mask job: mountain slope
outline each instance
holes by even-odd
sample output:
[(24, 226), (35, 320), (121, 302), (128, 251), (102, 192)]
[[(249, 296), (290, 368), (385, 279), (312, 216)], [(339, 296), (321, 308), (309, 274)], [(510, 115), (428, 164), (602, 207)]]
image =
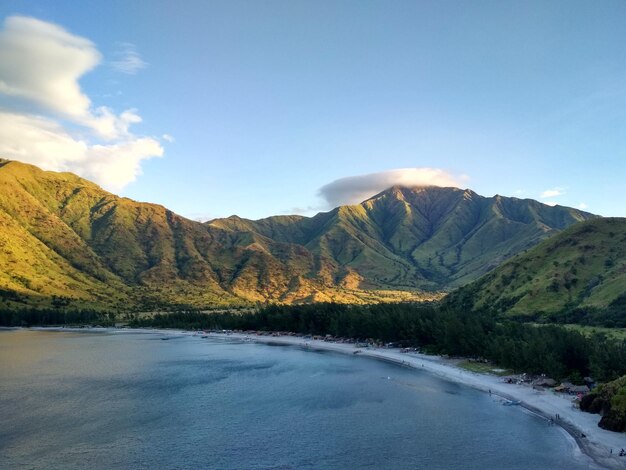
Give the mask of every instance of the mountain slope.
[(75, 175), (42, 171), (34, 166), (0, 159), (0, 298), (7, 305), (66, 303), (104, 307), (156, 309), (168, 304), (217, 305), (256, 301), (303, 302), (322, 301), (359, 302), (436, 298), (436, 294), (425, 294), (420, 291), (440, 291), (471, 281), (503, 260), (578, 221), (594, 216), (574, 209), (546, 206), (535, 201), (497, 197), (487, 199), (467, 190), (451, 188), (391, 188), (358, 205), (344, 206), (312, 217), (280, 216), (254, 221), (233, 217), (203, 224), (181, 217), (161, 206), (118, 197)]
[(411, 294), (366, 292), (349, 286), (350, 271), (308, 251), (299, 245), (279, 242), (257, 234), (222, 230), (183, 218), (161, 206), (137, 202), (108, 193), (96, 185), (71, 174), (45, 172), (33, 166), (11, 161), (0, 161), (0, 297), (8, 305), (48, 303), (55, 295), (78, 306), (157, 308), (164, 304), (181, 303), (201, 306), (271, 300), (288, 302), (324, 300), (353, 302), (416, 298)]
[(564, 315), (571, 321), (581, 321), (575, 315), (585, 315), (603, 309), (616, 319), (626, 320), (626, 248), (626, 218), (601, 218), (574, 225), (530, 250), (515, 257), (477, 281), (464, 287), (450, 295), (447, 302), (470, 309), (489, 309), (495, 312), (513, 315), (546, 316)]
[(595, 217), (588, 213), (560, 206), (551, 207), (532, 200), (523, 200), (498, 196), (485, 198), (469, 190), (436, 187), (414, 188), (393, 187), (357, 205), (339, 207), (327, 213), (321, 213), (311, 218), (280, 216), (254, 221), (234, 217), (210, 221), (208, 225), (236, 232), (245, 231), (286, 242), (301, 244), (311, 252), (332, 260), (338, 264), (352, 269), (362, 278), (361, 285), (368, 288), (386, 286), (435, 290), (449, 289), (472, 281), (510, 257), (530, 247), (574, 223)]

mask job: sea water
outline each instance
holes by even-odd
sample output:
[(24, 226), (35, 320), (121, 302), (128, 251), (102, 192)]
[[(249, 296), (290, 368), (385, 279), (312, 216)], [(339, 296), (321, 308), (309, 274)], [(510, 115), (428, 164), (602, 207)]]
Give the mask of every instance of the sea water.
[(496, 397), (417, 371), (371, 359), (285, 347), (167, 333), (106, 330), (83, 332), (20, 330), (0, 331), (0, 468), (57, 469), (385, 469), (583, 469), (590, 465), (563, 430), (520, 408), (503, 406)]

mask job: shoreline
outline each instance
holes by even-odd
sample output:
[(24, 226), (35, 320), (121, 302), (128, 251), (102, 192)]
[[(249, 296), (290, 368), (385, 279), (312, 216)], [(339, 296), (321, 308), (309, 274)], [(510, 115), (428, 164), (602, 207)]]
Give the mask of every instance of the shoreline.
[[(455, 365), (453, 360), (417, 353), (400, 353), (399, 348), (357, 348), (354, 344), (329, 342), (321, 340), (306, 339), (300, 336), (271, 336), (236, 333), (208, 333), (209, 338), (229, 339), (259, 343), (289, 346), (312, 350), (327, 351), (370, 358), (417, 370), (422, 370), (446, 380), (459, 383), (506, 400), (519, 401), (519, 406), (547, 421), (551, 419), (574, 441), (583, 456), (602, 468), (615, 469), (626, 469), (626, 457), (618, 457), (619, 449), (626, 447), (626, 435), (605, 430), (597, 426), (600, 416), (596, 414), (585, 413), (572, 406), (571, 397), (561, 395), (549, 390), (537, 390), (527, 385), (507, 384), (498, 376), (473, 372), (461, 368)], [(560, 420), (555, 420), (556, 413), (560, 416)]]

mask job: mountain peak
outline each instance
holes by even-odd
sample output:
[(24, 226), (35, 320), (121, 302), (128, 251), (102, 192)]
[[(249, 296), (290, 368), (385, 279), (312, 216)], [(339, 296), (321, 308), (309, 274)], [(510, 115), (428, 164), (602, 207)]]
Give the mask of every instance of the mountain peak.
[(322, 295), (328, 300), (354, 302), (415, 298), (427, 291), (443, 291), (472, 281), (511, 257), (570, 225), (594, 216), (571, 208), (551, 207), (529, 200), (483, 197), (466, 188), (395, 185), (360, 204), (342, 207), (310, 217), (279, 216), (253, 221), (234, 216), (202, 223), (183, 218), (158, 205), (137, 202), (110, 194), (88, 181), (67, 173), (44, 172), (33, 165), (0, 163), (0, 235), (10, 249), (0, 251), (0, 300), (7, 291), (16, 298), (42, 299), (63, 296), (85, 304), (111, 305), (115, 303), (146, 307), (155, 303), (179, 302), (201, 306), (247, 301), (307, 302)]
[(365, 202), (385, 197), (393, 197), (402, 199), (407, 197), (408, 194), (431, 193), (456, 193), (464, 190), (454, 187), (446, 187), (434, 185), (406, 185), (396, 184), (372, 196), (363, 202)]

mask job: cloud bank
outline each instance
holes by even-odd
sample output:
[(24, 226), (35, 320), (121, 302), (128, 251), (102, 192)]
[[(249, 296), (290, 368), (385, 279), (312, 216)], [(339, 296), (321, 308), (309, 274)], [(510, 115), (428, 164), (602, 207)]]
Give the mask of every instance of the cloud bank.
[[(80, 87), (79, 79), (99, 65), (103, 58), (93, 43), (87, 39), (72, 34), (58, 25), (23, 16), (11, 16), (6, 19), (0, 34), (0, 157), (31, 163), (48, 170), (71, 171), (93, 180), (110, 190), (118, 191), (131, 182), (141, 173), (141, 162), (145, 159), (162, 156), (164, 150), (155, 138), (136, 136), (129, 131), (131, 126), (142, 121), (136, 109), (129, 109), (117, 114), (106, 106), (96, 107)], [(71, 132), (64, 122), (73, 124)]]
[(457, 177), (444, 170), (435, 168), (404, 168), (369, 174), (342, 178), (334, 181), (318, 189), (318, 195), (326, 201), (329, 207), (335, 207), (348, 204), (357, 204), (382, 191), (394, 185), (413, 187), (414, 186), (429, 186), (460, 187), (467, 177)]

